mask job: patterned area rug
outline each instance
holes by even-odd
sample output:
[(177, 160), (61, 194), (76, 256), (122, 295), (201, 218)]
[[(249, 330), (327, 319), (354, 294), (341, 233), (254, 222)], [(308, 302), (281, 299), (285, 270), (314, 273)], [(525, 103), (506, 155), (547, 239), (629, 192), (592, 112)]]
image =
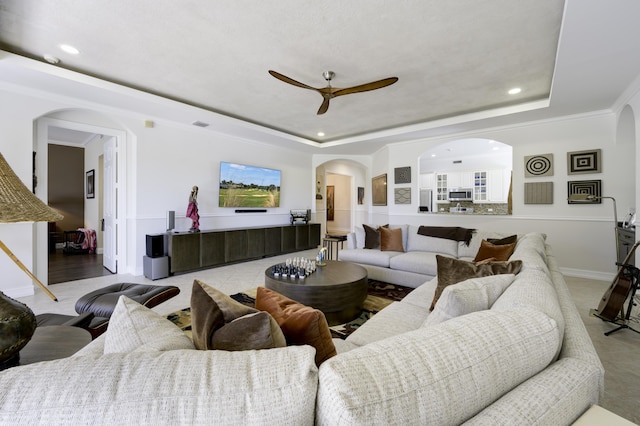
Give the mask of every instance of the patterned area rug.
[[(359, 317), (347, 323), (330, 327), (333, 337), (345, 339), (360, 326), (382, 309), (393, 302), (401, 300), (414, 289), (412, 288), (371, 280), (368, 281), (368, 295), (364, 302), (362, 311)], [(190, 308), (186, 308), (172, 313), (166, 317), (180, 328), (191, 338), (191, 319)], [(255, 306), (256, 289), (252, 289), (243, 292), (231, 295), (230, 297), (241, 303), (251, 307)]]

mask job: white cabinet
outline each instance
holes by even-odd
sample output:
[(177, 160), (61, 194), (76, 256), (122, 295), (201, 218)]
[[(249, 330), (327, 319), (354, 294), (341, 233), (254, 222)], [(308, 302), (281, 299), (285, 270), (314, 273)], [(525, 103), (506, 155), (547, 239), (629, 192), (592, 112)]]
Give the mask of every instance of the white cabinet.
[(448, 201), (448, 175), (445, 173), (436, 173), (435, 177), (436, 179), (436, 201)]
[(506, 203), (508, 196), (508, 180), (509, 172), (501, 169), (493, 170), (474, 172), (474, 202), (483, 203)]
[(504, 194), (503, 170), (490, 170), (488, 173), (488, 200), (493, 203), (502, 202), (507, 202), (506, 197)]
[(473, 188), (474, 182), (474, 172), (460, 172), (460, 184), (459, 188), (464, 189), (466, 189)]
[(487, 187), (488, 183), (487, 178), (487, 171), (481, 171), (479, 172), (474, 172), (473, 185), (473, 198), (474, 202), (482, 203), (488, 201)]

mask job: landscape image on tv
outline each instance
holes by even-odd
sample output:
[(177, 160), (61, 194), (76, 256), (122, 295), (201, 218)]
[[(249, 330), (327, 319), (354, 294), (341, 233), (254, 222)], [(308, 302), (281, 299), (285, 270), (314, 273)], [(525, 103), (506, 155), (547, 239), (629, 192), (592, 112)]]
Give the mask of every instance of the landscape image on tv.
[(267, 168), (226, 162), (220, 162), (219, 207), (228, 207), (265, 208), (279, 207), (281, 176), (281, 171)]

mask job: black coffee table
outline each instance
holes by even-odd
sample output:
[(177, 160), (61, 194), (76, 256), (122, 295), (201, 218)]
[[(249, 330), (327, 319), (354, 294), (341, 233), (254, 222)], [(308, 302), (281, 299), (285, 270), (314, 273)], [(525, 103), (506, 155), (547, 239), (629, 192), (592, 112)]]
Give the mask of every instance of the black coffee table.
[(318, 267), (316, 271), (304, 279), (294, 279), (273, 276), (271, 267), (265, 270), (265, 287), (273, 290), (287, 297), (305, 305), (313, 307), (322, 311), (330, 325), (341, 324), (353, 320), (360, 315), (364, 301), (367, 296), (368, 281), (367, 276), (367, 270), (361, 266), (350, 262), (327, 260), (327, 266)]

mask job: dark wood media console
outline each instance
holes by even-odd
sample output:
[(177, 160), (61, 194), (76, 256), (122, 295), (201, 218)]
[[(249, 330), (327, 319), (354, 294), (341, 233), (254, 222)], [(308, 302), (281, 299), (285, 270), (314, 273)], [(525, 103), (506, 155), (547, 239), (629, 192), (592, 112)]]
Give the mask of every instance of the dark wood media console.
[(170, 273), (177, 273), (185, 272), (267, 257), (315, 248), (321, 244), (320, 229), (320, 224), (312, 223), (306, 224), (215, 230), (206, 230), (194, 233), (188, 232), (169, 234), (168, 243), (168, 255), (170, 259)]

